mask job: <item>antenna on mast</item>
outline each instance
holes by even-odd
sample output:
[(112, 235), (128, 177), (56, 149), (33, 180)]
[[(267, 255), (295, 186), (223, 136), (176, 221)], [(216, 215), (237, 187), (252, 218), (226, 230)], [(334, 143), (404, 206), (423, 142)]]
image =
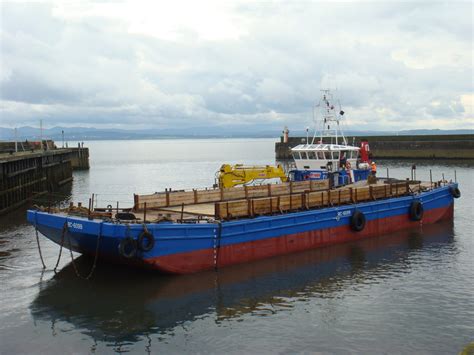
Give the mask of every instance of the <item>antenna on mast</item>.
[(18, 150), (18, 140), (17, 129), (15, 126), (14, 130), (15, 138), (15, 151), (17, 154)]
[[(329, 141), (326, 143), (339, 144), (339, 139), (342, 139), (343, 143), (347, 145), (347, 142), (341, 127), (341, 119), (343, 118), (344, 112), (341, 107), (341, 104), (339, 100), (333, 103), (334, 96), (329, 89), (321, 89), (321, 97), (318, 105), (313, 108), (319, 107), (320, 117), (319, 116), (320, 131), (318, 135), (320, 136), (320, 143), (324, 143), (324, 138)], [(316, 131), (313, 140), (316, 138), (317, 133)]]
[(42, 119), (40, 119), (40, 140), (41, 150), (43, 147), (43, 126)]

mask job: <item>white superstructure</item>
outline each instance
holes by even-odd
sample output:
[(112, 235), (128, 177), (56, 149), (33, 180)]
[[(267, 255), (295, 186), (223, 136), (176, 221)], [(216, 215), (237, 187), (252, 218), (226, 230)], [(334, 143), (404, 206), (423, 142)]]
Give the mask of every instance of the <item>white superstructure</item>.
[(319, 127), (317, 122), (315, 122), (317, 126), (311, 141), (307, 137), (307, 143), (299, 145), (291, 149), (297, 170), (318, 170), (337, 171), (341, 169), (356, 168), (358, 160), (359, 152), (360, 148), (348, 145), (345, 137), (340, 126), (340, 121), (344, 114), (339, 105), (337, 110), (333, 103), (333, 97), (329, 90), (321, 90), (322, 94), (319, 103), (314, 107), (319, 109)]

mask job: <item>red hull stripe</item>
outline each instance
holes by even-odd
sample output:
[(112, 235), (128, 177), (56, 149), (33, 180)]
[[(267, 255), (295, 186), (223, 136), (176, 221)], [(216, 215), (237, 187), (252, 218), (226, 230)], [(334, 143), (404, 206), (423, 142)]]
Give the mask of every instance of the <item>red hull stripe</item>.
[(217, 252), (213, 249), (208, 249), (162, 256), (144, 260), (145, 265), (150, 268), (157, 269), (169, 273), (175, 273), (179, 274), (190, 273), (214, 268), (216, 265), (215, 256), (218, 267), (247, 262), (324, 246), (347, 242), (394, 232), (402, 229), (418, 227), (424, 224), (431, 224), (441, 220), (453, 218), (453, 203), (451, 205), (426, 211), (422, 221), (411, 221), (407, 214), (368, 221), (363, 231), (354, 233), (349, 226), (344, 226), (304, 232), (225, 246), (221, 246)]

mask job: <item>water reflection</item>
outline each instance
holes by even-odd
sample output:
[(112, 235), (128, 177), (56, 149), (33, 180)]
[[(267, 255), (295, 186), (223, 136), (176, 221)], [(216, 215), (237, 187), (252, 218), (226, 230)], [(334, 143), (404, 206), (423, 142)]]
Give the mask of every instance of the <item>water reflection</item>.
[[(40, 292), (30, 307), (35, 321), (49, 321), (54, 332), (60, 332), (55, 325), (59, 322), (65, 322), (91, 337), (96, 341), (120, 343), (137, 341), (142, 336), (169, 332), (178, 325), (203, 317), (214, 317), (217, 322), (252, 314), (263, 316), (291, 308), (296, 300), (305, 300), (316, 297), (337, 298), (348, 286), (356, 284), (376, 283), (389, 272), (401, 274), (410, 270), (410, 257), (418, 251), (437, 253), (453, 245), (453, 225), (449, 222), (432, 226), (421, 231), (412, 230), (377, 238), (304, 252), (221, 269), (217, 272), (205, 272), (191, 275), (177, 276), (160, 275), (149, 271), (133, 270), (118, 266), (100, 264), (90, 283), (77, 278), (71, 264), (62, 269), (54, 278), (40, 286)], [(77, 261), (79, 268), (85, 270), (90, 267), (91, 260), (81, 256)]]

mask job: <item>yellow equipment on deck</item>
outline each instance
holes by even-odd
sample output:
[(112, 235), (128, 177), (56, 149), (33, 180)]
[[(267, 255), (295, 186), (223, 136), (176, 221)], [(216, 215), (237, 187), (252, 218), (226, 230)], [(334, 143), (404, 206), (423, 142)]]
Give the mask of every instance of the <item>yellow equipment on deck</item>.
[(230, 188), (239, 185), (245, 184), (257, 180), (279, 178), (282, 182), (286, 182), (288, 179), (281, 165), (273, 166), (268, 165), (264, 166), (245, 166), (241, 164), (231, 165), (227, 164), (223, 164), (218, 172), (218, 176), (217, 179), (219, 188)]

